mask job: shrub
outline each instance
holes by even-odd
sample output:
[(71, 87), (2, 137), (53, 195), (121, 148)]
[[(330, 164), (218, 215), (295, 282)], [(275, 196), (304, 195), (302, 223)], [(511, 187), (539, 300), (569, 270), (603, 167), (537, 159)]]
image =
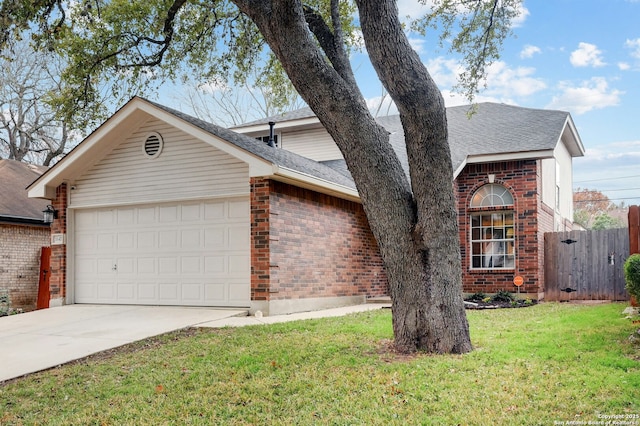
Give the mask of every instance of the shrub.
[(492, 301), (497, 302), (511, 302), (515, 300), (515, 298), (513, 294), (505, 290), (500, 290), (492, 297)]
[(483, 301), (487, 296), (485, 293), (481, 292), (477, 292), (468, 297), (467, 301), (476, 302)]
[(636, 298), (636, 300), (640, 300), (640, 254), (632, 254), (626, 261), (624, 265), (624, 272), (626, 284), (626, 288), (628, 293)]

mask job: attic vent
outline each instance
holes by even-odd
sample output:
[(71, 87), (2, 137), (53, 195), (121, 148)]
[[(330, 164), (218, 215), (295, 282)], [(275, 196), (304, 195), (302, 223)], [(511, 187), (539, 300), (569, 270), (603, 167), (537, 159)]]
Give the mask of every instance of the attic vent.
[(153, 132), (148, 135), (144, 143), (143, 148), (144, 153), (147, 157), (151, 158), (155, 158), (159, 156), (162, 151), (163, 145), (163, 140), (160, 134)]

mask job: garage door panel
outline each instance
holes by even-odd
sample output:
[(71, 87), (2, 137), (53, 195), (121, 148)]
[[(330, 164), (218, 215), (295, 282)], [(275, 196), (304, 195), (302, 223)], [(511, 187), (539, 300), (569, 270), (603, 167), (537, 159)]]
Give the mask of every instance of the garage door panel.
[(244, 276), (250, 269), (250, 257), (246, 255), (229, 255), (228, 258), (228, 270), (230, 275), (236, 276)]
[(197, 249), (201, 247), (201, 235), (202, 229), (186, 229), (181, 231), (181, 249)]
[(201, 264), (201, 260), (200, 256), (183, 256), (181, 259), (181, 271), (182, 275), (194, 274), (198, 275), (202, 274)]
[(181, 206), (181, 222), (187, 222), (200, 221), (202, 214), (201, 210), (203, 205), (199, 204), (190, 204), (192, 205), (186, 204)]
[(237, 226), (228, 226), (228, 240), (227, 247), (231, 250), (237, 250), (241, 251), (249, 245), (250, 233), (250, 227), (247, 225), (241, 225)]
[(158, 298), (160, 302), (164, 301), (165, 302), (174, 302), (179, 300), (179, 296), (180, 292), (179, 283), (177, 282), (165, 282), (159, 284), (158, 289)]
[(228, 218), (233, 219), (249, 219), (250, 211), (246, 207), (246, 202), (242, 201), (230, 201), (228, 204)]
[(119, 282), (117, 285), (117, 299), (123, 303), (134, 303), (136, 299), (136, 287), (135, 283), (131, 282)]
[(178, 257), (163, 257), (158, 259), (159, 261), (159, 272), (161, 275), (170, 274), (178, 274)]
[(137, 275), (155, 275), (157, 272), (156, 263), (156, 259), (151, 257), (146, 258), (142, 257), (137, 259)]
[(96, 239), (96, 249), (100, 251), (107, 251), (112, 252), (116, 245), (116, 234), (113, 232), (109, 232), (107, 233), (101, 233), (97, 234)]
[(228, 300), (231, 302), (240, 302), (246, 300), (250, 297), (250, 288), (244, 285), (243, 279), (229, 279), (227, 282)]
[(182, 293), (181, 297), (184, 302), (199, 303), (203, 300), (204, 286), (202, 282), (183, 282), (181, 286)]
[(141, 250), (146, 249), (156, 249), (156, 239), (158, 231), (150, 230), (146, 231), (137, 231), (137, 249)]
[(117, 245), (118, 249), (131, 249), (135, 248), (135, 238), (136, 236), (134, 232), (121, 232), (117, 234)]
[(159, 250), (173, 250), (178, 248), (178, 234), (177, 230), (160, 230), (159, 233)]
[(178, 223), (178, 206), (161, 206), (159, 209), (159, 222), (165, 224), (174, 224)]
[(113, 209), (104, 210), (98, 211), (97, 216), (97, 226), (108, 227), (113, 226), (116, 222), (115, 217), (115, 213)]
[(137, 225), (145, 225), (147, 224), (151, 225), (155, 224), (156, 220), (156, 207), (150, 207), (146, 208), (137, 208)]
[(225, 226), (217, 226), (215, 227), (209, 227), (204, 230), (204, 249), (219, 249), (226, 246), (225, 241)]
[(103, 300), (107, 302), (114, 302), (117, 300), (116, 295), (116, 283), (107, 282), (98, 282), (97, 285), (97, 295), (98, 299)]
[(204, 208), (204, 220), (210, 222), (224, 222), (226, 219), (226, 208), (225, 204), (221, 203), (205, 203)]
[(120, 208), (116, 210), (117, 218), (117, 223), (122, 226), (123, 225), (130, 225), (135, 223), (135, 209), (131, 208)]
[(137, 301), (141, 303), (153, 303), (157, 301), (157, 289), (158, 285), (155, 281), (151, 282), (140, 282), (140, 280), (137, 284)]
[(226, 256), (205, 256), (204, 261), (205, 274), (210, 275), (224, 273), (226, 270), (225, 266), (226, 260)]
[(215, 200), (147, 206), (112, 207), (103, 209), (79, 210), (75, 212), (75, 298), (77, 303), (106, 303), (205, 306), (248, 306), (250, 299), (250, 249), (249, 200), (245, 199)]

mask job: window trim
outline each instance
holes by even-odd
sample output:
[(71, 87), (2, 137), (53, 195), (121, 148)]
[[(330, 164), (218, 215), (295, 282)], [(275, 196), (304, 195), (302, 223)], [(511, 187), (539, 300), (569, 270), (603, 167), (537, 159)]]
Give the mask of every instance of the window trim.
[[(492, 207), (506, 207), (513, 206), (515, 201), (509, 189), (498, 183), (490, 183), (483, 185), (475, 190), (472, 195), (469, 203), (469, 207), (475, 209), (484, 209)], [(477, 203), (476, 199), (478, 195), (482, 195), (481, 192), (485, 192), (490, 189), (490, 192), (483, 196)], [(497, 198), (501, 199), (502, 203), (498, 204), (491, 202)], [(505, 193), (509, 198), (510, 203), (505, 203), (504, 197)], [(498, 193), (494, 192), (495, 187), (503, 189)], [(484, 203), (489, 197), (491, 204), (485, 205)]]
[[(472, 194), (468, 202), (468, 215), (469, 221), (468, 230), (469, 269), (473, 271), (511, 271), (515, 270), (517, 257), (516, 246), (516, 227), (515, 198), (507, 187), (499, 183), (490, 182), (478, 187)], [(488, 247), (491, 253), (487, 252)]]
[[(515, 217), (515, 212), (512, 210), (480, 210), (470, 212), (469, 231), (469, 248), (470, 258), (469, 269), (475, 271), (511, 271), (515, 269), (517, 256), (515, 232), (516, 228)], [(487, 254), (484, 250), (484, 244), (490, 244), (493, 251), (495, 242), (499, 244), (497, 252), (492, 254), (489, 258), (491, 265), (487, 265)], [(497, 224), (494, 220), (497, 215), (501, 216), (502, 224)], [(493, 266), (494, 257), (501, 261), (498, 266)], [(486, 224), (482, 217), (490, 217), (490, 223)], [(487, 232), (491, 233), (493, 237), (491, 239), (486, 238)], [(474, 238), (474, 230), (478, 230), (478, 238)], [(477, 221), (478, 225), (474, 227), (474, 218), (479, 218)], [(496, 234), (502, 232), (502, 236), (496, 237)], [(480, 248), (480, 252), (474, 251), (476, 247)], [(507, 216), (511, 216), (511, 220), (509, 224)], [(478, 258), (480, 265), (476, 266)]]

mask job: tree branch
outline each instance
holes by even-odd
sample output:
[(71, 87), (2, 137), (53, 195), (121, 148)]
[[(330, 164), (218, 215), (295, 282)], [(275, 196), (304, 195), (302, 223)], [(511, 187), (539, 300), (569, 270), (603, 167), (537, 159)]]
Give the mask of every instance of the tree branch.
[(354, 76), (348, 56), (345, 49), (339, 9), (339, 4), (338, 0), (331, 0), (331, 12), (333, 28), (333, 33), (322, 16), (315, 10), (309, 6), (305, 5), (303, 7), (305, 19), (321, 48), (334, 68), (343, 79), (355, 89), (359, 90)]

